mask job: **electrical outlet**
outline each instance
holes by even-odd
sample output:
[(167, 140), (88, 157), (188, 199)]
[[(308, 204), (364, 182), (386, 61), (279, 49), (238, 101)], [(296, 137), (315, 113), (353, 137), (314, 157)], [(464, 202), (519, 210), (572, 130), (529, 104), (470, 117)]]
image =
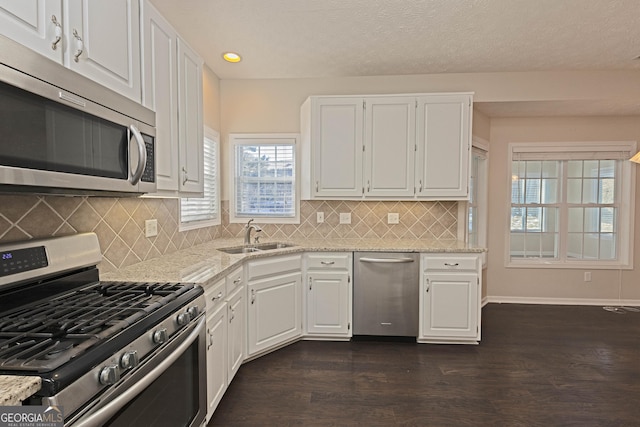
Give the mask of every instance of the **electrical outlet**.
[(351, 213), (340, 213), (340, 224), (351, 224)]
[(399, 224), (399, 213), (388, 213), (388, 224)]
[(158, 232), (157, 227), (157, 219), (151, 219), (145, 221), (145, 235), (147, 238), (157, 236)]
[(316, 221), (319, 225), (319, 223), (324, 223), (324, 212), (317, 212), (316, 217)]
[(587, 282), (591, 282), (592, 278), (591, 277), (591, 272), (584, 272), (584, 281)]

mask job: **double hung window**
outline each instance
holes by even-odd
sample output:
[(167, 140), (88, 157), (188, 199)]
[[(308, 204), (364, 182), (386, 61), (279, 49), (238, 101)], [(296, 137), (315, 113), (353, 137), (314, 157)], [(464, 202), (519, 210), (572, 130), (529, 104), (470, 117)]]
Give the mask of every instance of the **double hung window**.
[(515, 143), (510, 145), (511, 168), (510, 187), (510, 205), (508, 257), (510, 266), (530, 266), (534, 265), (575, 267), (606, 268), (628, 267), (631, 259), (632, 241), (630, 234), (633, 228), (634, 164), (627, 161), (635, 151), (635, 143), (578, 143), (544, 144)]
[(231, 135), (230, 139), (233, 151), (233, 196), (230, 220), (234, 222), (242, 222), (254, 217), (256, 221), (278, 223), (299, 223), (299, 202), (297, 178), (297, 157), (298, 135)]

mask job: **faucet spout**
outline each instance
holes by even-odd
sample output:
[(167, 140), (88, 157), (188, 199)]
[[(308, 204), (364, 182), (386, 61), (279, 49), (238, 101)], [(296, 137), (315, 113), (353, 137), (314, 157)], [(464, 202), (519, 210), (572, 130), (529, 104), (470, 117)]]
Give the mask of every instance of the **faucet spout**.
[(262, 231), (260, 227), (256, 225), (252, 225), (251, 222), (255, 220), (254, 219), (250, 219), (247, 223), (245, 227), (244, 244), (246, 245), (250, 245), (251, 243), (251, 231), (254, 230), (258, 232)]

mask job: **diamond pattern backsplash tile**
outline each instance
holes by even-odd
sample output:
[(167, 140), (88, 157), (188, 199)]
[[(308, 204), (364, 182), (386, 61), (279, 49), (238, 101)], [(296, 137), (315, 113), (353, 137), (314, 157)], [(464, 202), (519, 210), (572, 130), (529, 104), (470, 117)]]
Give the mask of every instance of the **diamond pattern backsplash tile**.
[[(457, 214), (458, 204), (454, 201), (403, 202), (391, 201), (365, 202), (354, 201), (301, 201), (301, 217), (299, 225), (260, 224), (263, 236), (276, 239), (297, 238), (377, 238), (400, 239), (457, 239)], [(241, 237), (243, 232), (243, 224), (228, 224), (229, 204), (223, 201), (222, 233), (224, 237)], [(399, 213), (399, 224), (387, 224), (387, 213)], [(351, 224), (340, 224), (340, 213), (351, 212)], [(316, 223), (316, 212), (324, 212), (324, 223)]]
[[(15, 195), (0, 195), (0, 243), (47, 237), (65, 235), (92, 231), (97, 234), (103, 256), (103, 260), (99, 266), (101, 272), (109, 272), (145, 260), (157, 257), (220, 237), (222, 227), (216, 226), (179, 232), (178, 199), (130, 198), (73, 197)], [(144, 222), (149, 219), (158, 219), (158, 235), (150, 238), (144, 236)]]
[[(229, 224), (229, 202), (222, 202), (222, 225), (180, 232), (179, 227), (178, 199), (139, 198), (68, 197), (21, 195), (0, 195), (0, 243), (46, 237), (65, 235), (91, 231), (97, 233), (104, 259), (99, 266), (101, 272), (109, 272), (135, 263), (154, 258), (218, 238), (242, 237), (244, 224)], [(263, 237), (274, 239), (303, 238), (376, 238), (399, 239), (457, 239), (457, 201), (413, 202), (301, 201), (301, 224), (260, 224)], [(158, 235), (150, 238), (144, 236), (144, 222), (149, 219), (158, 219)], [(387, 213), (399, 213), (399, 224), (387, 224)], [(351, 212), (351, 224), (340, 224), (340, 213)], [(325, 223), (316, 223), (316, 212), (324, 212)]]

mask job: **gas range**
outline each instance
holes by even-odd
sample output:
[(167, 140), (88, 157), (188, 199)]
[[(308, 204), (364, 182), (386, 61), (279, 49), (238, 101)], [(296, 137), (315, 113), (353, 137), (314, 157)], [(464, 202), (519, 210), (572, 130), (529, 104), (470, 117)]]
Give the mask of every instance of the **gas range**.
[[(0, 245), (0, 374), (37, 375), (42, 379), (42, 389), (26, 403), (62, 406), (65, 413), (65, 424), (83, 425), (93, 412), (101, 412), (100, 424), (123, 410), (104, 410), (115, 397), (131, 386), (126, 384), (154, 367), (153, 358), (160, 360), (168, 357), (163, 351), (176, 350), (190, 336), (196, 355), (202, 354), (199, 343), (204, 333), (205, 302), (202, 287), (187, 283), (104, 282), (99, 280), (97, 265), (101, 258), (96, 234), (89, 233), (72, 236)], [(97, 418), (91, 418), (90, 426)]]

